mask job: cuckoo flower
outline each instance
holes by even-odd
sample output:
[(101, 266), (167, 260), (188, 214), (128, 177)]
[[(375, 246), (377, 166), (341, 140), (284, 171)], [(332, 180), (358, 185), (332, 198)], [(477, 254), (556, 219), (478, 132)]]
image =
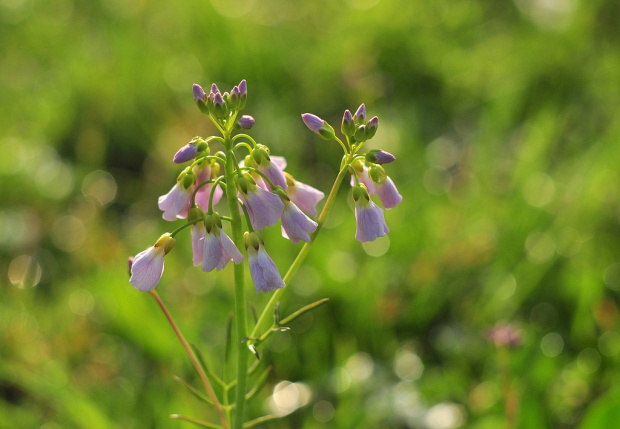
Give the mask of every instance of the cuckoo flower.
[(130, 283), (137, 289), (144, 292), (149, 292), (155, 288), (162, 276), (164, 269), (164, 257), (173, 247), (175, 243), (175, 239), (168, 233), (164, 233), (157, 241), (154, 245), (136, 255), (130, 267), (131, 274)]
[[(285, 177), (279, 162), (274, 162), (269, 155), (266, 147), (262, 145), (258, 145), (252, 152), (252, 157), (257, 166), (258, 171), (264, 174), (274, 185), (279, 186), (286, 190), (287, 184)], [(285, 165), (286, 161), (284, 161)]]
[(296, 180), (290, 174), (286, 173), (285, 174), (288, 186), (286, 190), (287, 195), (296, 206), (309, 216), (315, 217), (317, 214), (316, 206), (318, 202), (324, 198), (324, 193), (310, 186)]
[(255, 181), (249, 175), (245, 174), (239, 178), (239, 196), (246, 208), (253, 228), (257, 230), (260, 230), (267, 226), (272, 226), (278, 221), (282, 213), (284, 206), (279, 196), (256, 185)]
[(284, 209), (281, 218), (282, 235), (286, 238), (289, 238), (295, 245), (301, 240), (306, 242), (310, 241), (309, 233), (316, 231), (318, 224), (307, 216), (291, 201), (284, 201)]
[(245, 232), (246, 251), (247, 249), (251, 276), (255, 286), (256, 293), (262, 292), (266, 293), (285, 286), (281, 276), (275, 264), (264, 248), (264, 243), (258, 234), (254, 232), (251, 233)]
[(382, 183), (375, 183), (375, 190), (377, 195), (378, 195), (381, 202), (386, 209), (390, 209), (395, 207), (402, 202), (402, 197), (399, 193), (391, 178), (388, 175)]
[(163, 212), (163, 219), (170, 221), (174, 221), (177, 217), (182, 218), (187, 216), (187, 210), (191, 196), (191, 192), (196, 179), (194, 174), (186, 169), (179, 177), (176, 184), (173, 187), (168, 193), (159, 197), (158, 202), (158, 206)]
[(355, 201), (355, 214), (357, 222), (356, 239), (361, 242), (372, 241), (387, 234), (390, 231), (385, 222), (383, 210), (373, 202), (370, 199), (367, 191), (363, 185), (353, 187), (353, 197)]
[(209, 272), (216, 268), (220, 272), (227, 264), (231, 259), (236, 264), (240, 263), (245, 259), (239, 251), (232, 240), (221, 228), (221, 221), (218, 214), (214, 214), (205, 216), (205, 224), (206, 234), (203, 240), (203, 250), (202, 271)]
[[(204, 161), (193, 168), (197, 178), (193, 191), (198, 188), (196, 193), (195, 202), (204, 211), (208, 211), (209, 207), (209, 200), (213, 184), (211, 183), (201, 186), (202, 183), (211, 179), (213, 170), (209, 161)], [(213, 205), (216, 205), (220, 200), (223, 194), (222, 190), (218, 187), (214, 192), (213, 201)], [(188, 209), (191, 204), (191, 200), (188, 204)]]

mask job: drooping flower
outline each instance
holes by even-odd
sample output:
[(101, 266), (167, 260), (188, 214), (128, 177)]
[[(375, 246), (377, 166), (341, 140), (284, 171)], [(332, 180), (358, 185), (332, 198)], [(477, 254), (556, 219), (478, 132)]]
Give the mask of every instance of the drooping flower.
[(256, 185), (255, 181), (248, 174), (244, 174), (239, 180), (239, 191), (238, 195), (247, 209), (252, 226), (255, 230), (260, 230), (267, 226), (271, 226), (277, 223), (284, 209), (284, 205), (278, 195)]
[(130, 268), (131, 274), (130, 283), (137, 289), (144, 292), (149, 292), (155, 288), (162, 276), (164, 269), (164, 257), (173, 247), (175, 243), (175, 239), (168, 233), (164, 233), (157, 241), (154, 245), (139, 253), (135, 257)]
[(170, 221), (174, 221), (177, 217), (182, 218), (187, 216), (187, 209), (196, 178), (194, 174), (186, 169), (179, 177), (176, 183), (167, 194), (163, 195), (158, 198), (158, 207), (164, 212), (162, 217), (166, 220)]
[[(279, 186), (286, 190), (287, 184), (282, 168), (280, 168), (279, 163), (272, 161), (267, 149), (265, 145), (259, 145), (253, 150), (251, 155), (254, 162), (256, 163), (258, 171), (264, 174), (274, 185)], [(267, 184), (267, 189), (271, 191), (271, 187)]]
[[(211, 179), (213, 170), (210, 162), (205, 160), (203, 163), (199, 163), (193, 168), (197, 178), (196, 183), (191, 192), (195, 191), (197, 187), (199, 187), (196, 193), (195, 202), (203, 211), (208, 212), (210, 195), (213, 187), (212, 183), (201, 185), (202, 183)], [(218, 187), (214, 192), (212, 205), (215, 205), (219, 202), (224, 192)], [(188, 203), (188, 209), (191, 204), (191, 200)]]
[(205, 224), (206, 234), (203, 240), (203, 256), (201, 269), (206, 272), (212, 271), (213, 269), (222, 270), (231, 259), (236, 264), (240, 263), (244, 260), (244, 256), (240, 252), (232, 240), (221, 228), (221, 221), (218, 214), (214, 214), (205, 216)]
[(382, 183), (375, 184), (375, 190), (381, 202), (386, 209), (390, 209), (395, 207), (402, 202), (402, 197), (399, 193), (391, 178), (388, 175)]
[(320, 200), (324, 199), (324, 193), (310, 186), (296, 180), (289, 174), (285, 172), (285, 178), (286, 176), (288, 186), (286, 190), (287, 195), (296, 206), (303, 212), (310, 216), (316, 217), (317, 213), (316, 206)]
[(355, 238), (361, 242), (372, 241), (389, 233), (389, 229), (386, 225), (383, 210), (373, 202), (370, 199), (367, 191), (363, 185), (353, 187), (353, 197), (355, 201), (355, 213), (357, 224), (356, 234)]
[[(204, 222), (200, 221), (191, 225), (190, 229), (191, 231), (191, 242), (193, 258), (193, 265), (197, 266), (201, 264), (203, 259), (203, 250), (204, 242), (203, 242), (206, 232)], [(188, 221), (192, 222), (196, 220), (204, 218), (204, 212), (198, 207), (193, 207), (189, 209), (188, 216)]]
[(316, 231), (318, 224), (307, 216), (291, 201), (284, 201), (284, 209), (281, 218), (281, 222), (282, 234), (285, 238), (289, 238), (295, 245), (301, 240), (308, 242), (310, 241), (309, 233)]
[(254, 232), (250, 233), (246, 232), (245, 235), (246, 251), (247, 249), (251, 276), (255, 286), (256, 293), (262, 292), (266, 293), (286, 286), (275, 264), (264, 248), (264, 243), (258, 234)]

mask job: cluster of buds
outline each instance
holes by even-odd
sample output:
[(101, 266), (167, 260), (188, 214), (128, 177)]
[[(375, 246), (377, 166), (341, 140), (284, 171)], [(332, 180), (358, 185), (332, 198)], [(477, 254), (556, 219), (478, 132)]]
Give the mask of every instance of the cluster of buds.
[(365, 104), (361, 104), (354, 115), (349, 110), (345, 110), (341, 126), (341, 131), (345, 138), (346, 145), (336, 137), (333, 127), (317, 116), (309, 113), (302, 115), (302, 119), (308, 128), (326, 140), (337, 140), (345, 151), (343, 164), (348, 166), (351, 176), (352, 196), (355, 203), (355, 213), (357, 224), (356, 239), (362, 242), (372, 241), (387, 234), (390, 230), (387, 226), (382, 208), (372, 201), (371, 196), (375, 194), (385, 209), (390, 209), (402, 202), (402, 198), (393, 182), (384, 169), (382, 164), (387, 164), (395, 160), (394, 155), (382, 150), (374, 149), (362, 155), (360, 151), (364, 143), (374, 137), (377, 131), (379, 120), (376, 115), (367, 121)]
[[(324, 198), (323, 192), (298, 181), (285, 170), (287, 164), (283, 157), (271, 155), (269, 147), (257, 143), (247, 134), (232, 135), (233, 130), (248, 130), (254, 125), (254, 119), (248, 115), (239, 116), (247, 101), (247, 85), (245, 79), (229, 92), (221, 93), (214, 83), (208, 96), (200, 85), (194, 84), (193, 89), (194, 100), (201, 112), (207, 115), (223, 133), (224, 137), (195, 137), (176, 152), (172, 160), (178, 164), (192, 162), (179, 175), (175, 184), (168, 193), (159, 197), (158, 204), (165, 220), (187, 219), (186, 223), (171, 233), (164, 234), (155, 245), (137, 255), (130, 267), (132, 285), (141, 291), (150, 291), (156, 286), (163, 272), (164, 257), (174, 245), (174, 235), (190, 226), (193, 264), (206, 272), (223, 269), (231, 261), (238, 265), (246, 259), (233, 240), (225, 233), (222, 220), (232, 221), (230, 217), (223, 216), (214, 209), (225, 193), (231, 193), (246, 221), (245, 246), (252, 278), (257, 292), (268, 292), (285, 286), (274, 262), (267, 253), (259, 231), (280, 221), (283, 236), (296, 244), (301, 241), (309, 242), (318, 225), (312, 218), (317, 215), (316, 205)], [(226, 164), (237, 158), (236, 151), (248, 151), (241, 162), (227, 169)], [(215, 141), (224, 144), (224, 151), (218, 151), (212, 155), (211, 146)], [(235, 144), (238, 137), (247, 140)], [(231, 174), (222, 173), (233, 170)]]

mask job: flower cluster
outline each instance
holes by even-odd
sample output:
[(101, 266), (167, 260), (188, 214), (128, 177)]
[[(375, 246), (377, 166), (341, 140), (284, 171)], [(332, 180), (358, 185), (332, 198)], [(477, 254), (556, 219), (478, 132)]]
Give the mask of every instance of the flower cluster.
[(392, 209), (402, 202), (402, 198), (392, 180), (387, 174), (383, 166), (395, 160), (394, 156), (386, 151), (374, 149), (362, 155), (360, 151), (364, 143), (376, 134), (379, 121), (377, 115), (367, 121), (365, 104), (361, 104), (354, 115), (349, 110), (345, 110), (341, 126), (341, 132), (345, 137), (346, 145), (336, 137), (333, 127), (321, 118), (309, 113), (302, 115), (302, 119), (308, 128), (326, 140), (335, 140), (340, 143), (345, 153), (343, 163), (349, 170), (351, 174), (352, 197), (355, 203), (355, 215), (357, 223), (356, 239), (362, 242), (372, 241), (387, 234), (389, 230), (385, 221), (383, 209), (370, 199), (370, 195), (376, 195), (385, 209)]
[[(245, 245), (252, 278), (257, 292), (268, 292), (285, 286), (274, 262), (267, 253), (259, 231), (280, 221), (283, 236), (296, 244), (301, 241), (309, 242), (318, 225), (312, 218), (317, 215), (316, 205), (325, 196), (322, 192), (297, 180), (285, 170), (287, 161), (282, 157), (270, 155), (270, 149), (246, 134), (233, 135), (233, 131), (243, 131), (251, 129), (255, 121), (250, 115), (239, 115), (247, 101), (247, 85), (244, 79), (229, 92), (221, 93), (214, 83), (208, 96), (200, 85), (193, 84), (193, 98), (199, 109), (210, 118), (224, 136), (196, 137), (176, 152), (172, 160), (178, 164), (191, 162), (178, 176), (175, 184), (168, 193), (159, 197), (158, 205), (165, 220), (187, 219), (186, 223), (171, 233), (164, 234), (154, 246), (138, 254), (130, 265), (132, 285), (142, 291), (150, 291), (157, 285), (163, 273), (164, 257), (172, 248), (177, 233), (190, 226), (193, 263), (204, 271), (221, 270), (232, 260), (236, 265), (246, 260), (239, 248), (242, 244), (225, 233), (222, 221), (232, 222), (241, 214), (245, 219)], [(239, 212), (224, 216), (214, 209), (225, 194)], [(212, 154), (212, 145), (219, 143), (224, 148)], [(236, 161), (242, 151), (247, 152), (240, 162)]]

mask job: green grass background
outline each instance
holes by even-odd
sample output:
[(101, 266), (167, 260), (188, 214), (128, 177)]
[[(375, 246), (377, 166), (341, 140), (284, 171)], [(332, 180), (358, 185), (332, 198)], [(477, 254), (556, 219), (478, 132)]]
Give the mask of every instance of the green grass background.
[[(489, 329), (500, 321), (514, 324), (523, 334), (523, 346), (510, 352), (504, 362), (518, 406), (517, 428), (609, 428), (620, 419), (618, 292), (620, 288), (620, 175), (620, 8), (616, 1), (536, 0), (330, 0), (305, 1), (265, 0), (128, 0), (84, 1), (0, 0), (0, 428), (179, 428), (193, 425), (168, 419), (173, 412), (212, 420), (213, 414), (173, 379), (173, 374), (195, 381), (189, 364), (152, 299), (127, 283), (127, 257), (144, 249), (173, 226), (162, 220), (155, 201), (171, 187), (179, 170), (170, 160), (177, 149), (196, 135), (207, 136), (216, 131), (192, 103), (191, 84), (216, 84), (227, 90), (245, 77), (250, 91), (246, 112), (257, 119), (252, 135), (288, 160), (290, 173), (327, 193), (336, 175), (340, 156), (338, 145), (321, 140), (304, 127), (299, 114), (312, 111), (338, 128), (343, 111), (365, 102), (369, 115), (381, 118), (378, 133), (368, 145), (394, 153), (398, 160), (386, 168), (404, 197), (402, 204), (386, 213), (390, 236), (367, 246), (354, 240), (355, 222), (348, 186), (344, 186), (326, 227), (280, 305), (283, 316), (314, 300), (329, 296), (331, 302), (292, 324), (292, 332), (277, 334), (262, 350), (264, 365), (275, 365), (264, 392), (250, 407), (252, 418), (268, 412), (273, 387), (282, 380), (305, 383), (311, 393), (309, 403), (268, 428), (493, 428), (506, 427), (497, 349), (485, 339)], [(189, 339), (199, 345), (215, 369), (220, 372), (227, 316), (232, 306), (231, 269), (206, 275), (190, 264), (189, 236), (182, 236), (166, 261), (166, 273), (157, 288)], [(265, 232), (268, 250), (283, 273), (299, 248), (282, 239), (277, 225)], [(254, 295), (248, 283), (249, 299), (260, 310), (267, 298)]]

